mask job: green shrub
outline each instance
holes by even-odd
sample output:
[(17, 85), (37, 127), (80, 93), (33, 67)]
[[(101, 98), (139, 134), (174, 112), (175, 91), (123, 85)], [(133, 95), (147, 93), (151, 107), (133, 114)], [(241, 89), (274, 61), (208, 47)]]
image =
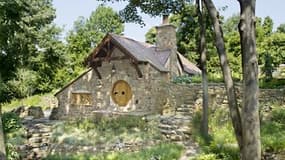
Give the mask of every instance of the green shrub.
[(284, 129), (285, 129), (285, 108), (277, 107), (279, 108), (274, 109), (272, 112), (271, 120), (280, 124), (283, 125)]
[(178, 76), (173, 79), (172, 82), (176, 84), (189, 84), (193, 81), (191, 81), (192, 77), (188, 75), (181, 75), (183, 76)]
[(228, 112), (225, 111), (225, 108), (217, 108), (215, 109), (210, 111), (209, 122), (209, 126), (210, 142), (207, 142), (200, 133), (199, 130), (201, 122), (201, 112), (197, 112), (193, 118), (193, 122), (192, 120), (194, 130), (193, 134), (194, 134), (196, 140), (200, 145), (204, 153), (195, 158), (198, 160), (199, 159), (205, 159), (207, 160), (207, 158), (211, 160), (213, 159), (234, 160), (238, 160), (239, 158), (239, 152), (237, 143), (235, 137), (230, 119)]
[(20, 119), (17, 115), (18, 114), (16, 114), (12, 112), (7, 112), (2, 115), (3, 129), (5, 134), (10, 133), (21, 128), (22, 125)]
[(98, 119), (95, 122), (96, 128), (100, 131), (105, 131), (106, 129), (110, 129), (114, 131), (117, 131), (123, 128), (126, 129), (138, 128), (144, 130), (142, 129), (146, 129), (148, 125), (147, 124), (142, 118), (143, 117), (133, 116), (120, 116), (116, 118), (106, 118), (106, 117)]
[(20, 119), (15, 113), (11, 112), (7, 112), (2, 115), (3, 128), (5, 135), (5, 140), (7, 156), (7, 160), (18, 160), (20, 159), (20, 155), (19, 154), (16, 146), (24, 144), (25, 140), (24, 136), (25, 134), (25, 130), (22, 126)]
[(189, 160), (217, 160), (218, 159), (215, 154), (201, 154), (196, 157)]
[(238, 150), (238, 146), (235, 144), (230, 144), (225, 142), (219, 143), (215, 142), (217, 141), (212, 141), (209, 147), (209, 153), (214, 153), (218, 159), (229, 160), (238, 160), (240, 159)]
[(95, 128), (96, 127), (95, 123), (88, 119), (83, 119), (85, 120), (77, 121), (77, 127), (82, 130), (86, 131), (90, 131), (90, 130)]
[(264, 124), (262, 124), (261, 129), (261, 133), (262, 149), (268, 151), (277, 152), (285, 149), (285, 131), (284, 126), (280, 125), (280, 123), (272, 122), (268, 122)]
[(16, 108), (20, 106), (40, 106), (44, 109), (49, 107), (50, 103), (49, 99), (52, 99), (54, 96), (50, 93), (46, 93), (48, 94), (40, 94), (31, 96), (26, 98), (20, 99), (14, 99), (10, 102), (8, 103), (4, 103), (2, 106), (3, 111), (6, 112), (11, 111), (11, 110)]
[(261, 133), (262, 149), (267, 151), (276, 152), (281, 151), (285, 149), (285, 109), (280, 107), (277, 107), (273, 109), (270, 120), (265, 121), (261, 123)]
[(284, 87), (285, 85), (285, 79), (278, 79), (274, 78), (272, 79), (267, 81), (263, 79), (260, 79), (259, 82), (259, 87), (262, 88), (277, 88)]
[(202, 81), (202, 76), (198, 75), (199, 76), (195, 76), (191, 77), (192, 84), (193, 83), (201, 83)]
[(20, 156), (17, 150), (15, 145), (11, 143), (6, 143), (7, 160), (20, 160)]

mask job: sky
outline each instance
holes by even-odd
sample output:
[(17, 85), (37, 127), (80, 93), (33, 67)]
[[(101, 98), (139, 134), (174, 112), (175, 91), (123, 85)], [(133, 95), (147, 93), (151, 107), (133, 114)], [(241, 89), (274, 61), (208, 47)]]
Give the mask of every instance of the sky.
[[(64, 28), (65, 31), (63, 37), (71, 28), (72, 30), (73, 22), (80, 16), (87, 18), (91, 15), (91, 12), (95, 10), (98, 5), (102, 3), (95, 0), (53, 0), (53, 4), (56, 10), (56, 18), (54, 22), (59, 26)], [(285, 4), (285, 0), (256, 0), (256, 16), (260, 17), (264, 17), (269, 16), (273, 19), (274, 24), (274, 28), (278, 27), (280, 24), (285, 23), (285, 10), (284, 8)], [(125, 24), (125, 28), (124, 35), (131, 38), (135, 39), (139, 41), (144, 41), (146, 32), (153, 26), (157, 26), (161, 24), (161, 17), (156, 17), (152, 18), (147, 15), (142, 15), (143, 19), (146, 25), (145, 27), (141, 27), (140, 25), (136, 24), (128, 23), (130, 24)], [(220, 9), (225, 6), (228, 8), (224, 11), (220, 10), (220, 14), (227, 18), (233, 15), (239, 13), (239, 5), (237, 0), (213, 0), (217, 8)], [(117, 2), (118, 3), (111, 3), (107, 5), (111, 6), (116, 12), (123, 8), (125, 4), (121, 2)]]

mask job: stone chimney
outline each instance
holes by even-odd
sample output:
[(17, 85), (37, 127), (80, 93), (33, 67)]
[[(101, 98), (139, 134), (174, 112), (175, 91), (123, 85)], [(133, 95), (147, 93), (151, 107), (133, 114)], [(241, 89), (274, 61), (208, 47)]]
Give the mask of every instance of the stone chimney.
[(176, 36), (176, 27), (168, 22), (168, 15), (164, 15), (162, 21), (162, 25), (156, 27), (156, 33), (157, 31), (156, 40), (156, 46), (158, 51), (167, 50), (168, 48), (171, 52), (169, 59), (166, 65), (170, 72), (170, 77), (171, 79), (181, 74), (182, 73), (181, 68), (178, 61), (177, 55)]

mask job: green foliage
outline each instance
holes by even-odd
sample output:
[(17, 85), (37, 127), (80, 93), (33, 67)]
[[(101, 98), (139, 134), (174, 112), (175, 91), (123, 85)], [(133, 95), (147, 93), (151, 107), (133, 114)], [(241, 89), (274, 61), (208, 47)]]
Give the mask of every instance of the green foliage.
[(10, 133), (15, 131), (19, 129), (20, 127), (21, 129), (21, 123), (20, 119), (15, 113), (11, 112), (7, 112), (2, 115), (3, 129), (4, 133)]
[(0, 104), (1, 102), (5, 102), (9, 101), (13, 97), (11, 92), (8, 86), (2, 79), (1, 74), (0, 76)]
[(9, 81), (8, 80), (8, 85), (11, 91), (17, 98), (23, 98), (28, 96), (34, 93), (35, 89), (37, 85), (37, 77), (36, 72), (30, 70), (24, 69), (18, 69), (16, 73), (16, 77)]
[(16, 146), (10, 143), (6, 143), (6, 148), (7, 156), (7, 160), (20, 160), (20, 156), (18, 152), (17, 153), (17, 149)]
[(1, 3), (0, 10), (0, 65), (0, 73), (2, 81), (7, 84), (7, 90), (3, 90), (8, 96), (0, 99), (0, 103), (8, 101), (14, 98), (21, 98), (34, 93), (50, 91), (53, 87), (55, 73), (58, 67), (64, 66), (62, 54), (64, 50), (63, 48), (63, 44), (59, 39), (60, 29), (51, 23), (55, 17), (55, 9), (53, 8), (51, 0), (5, 0)]
[(141, 118), (143, 117), (131, 116), (121, 116), (117, 118), (103, 118), (105, 117), (96, 120), (95, 122), (97, 125), (98, 130), (103, 132), (107, 129), (111, 129), (114, 131), (120, 131), (120, 128), (124, 128), (128, 129), (137, 128), (143, 130), (147, 128), (147, 123)]
[(201, 154), (196, 157), (189, 160), (218, 160), (217, 156), (214, 154)]
[(272, 152), (276, 152), (285, 150), (285, 110), (283, 107), (285, 106), (278, 106), (274, 107), (270, 117), (271, 117), (270, 120), (262, 122), (261, 125), (261, 135), (262, 147), (263, 151)]
[[(200, 155), (195, 159), (208, 159), (220, 159), (239, 160), (239, 155), (238, 146), (235, 139), (235, 135), (234, 135), (230, 117), (229, 117), (227, 109), (219, 107), (213, 107), (209, 114), (212, 114), (209, 117), (209, 129), (211, 140), (209, 144), (205, 141), (200, 133), (199, 129), (201, 122), (201, 112), (198, 112), (195, 116), (193, 120), (193, 129), (194, 127), (193, 135), (200, 145), (204, 153), (200, 157)], [(261, 133), (262, 151), (277, 153), (285, 150), (285, 111), (284, 106), (279, 106), (273, 105), (273, 109), (269, 115), (269, 119), (261, 122)]]
[(36, 95), (21, 99), (15, 99), (8, 103), (3, 103), (2, 105), (2, 109), (4, 112), (11, 111), (11, 110), (16, 108), (20, 106), (39, 106), (43, 107), (43, 109), (50, 107), (51, 104), (50, 103), (49, 99), (50, 99), (54, 98), (52, 94), (51, 93), (47, 93), (45, 94), (40, 94)]
[(284, 130), (285, 130), (285, 108), (279, 107), (278, 108), (274, 108), (274, 110), (272, 112), (271, 119), (272, 121), (280, 124), (282, 128), (282, 125)]
[(279, 123), (275, 122), (268, 122), (261, 125), (261, 135), (262, 149), (263, 151), (276, 152), (281, 151), (285, 149), (285, 132), (284, 123), (283, 125)]
[(285, 79), (278, 79), (274, 78), (270, 80), (260, 79), (259, 83), (259, 87), (262, 88), (272, 88), (270, 89), (274, 88), (278, 88), (283, 87), (285, 86)]
[(204, 152), (200, 158), (199, 156), (195, 159), (208, 159), (206, 158), (213, 159), (239, 160), (239, 155), (237, 143), (235, 137), (228, 112), (225, 112), (227, 109), (219, 107), (220, 108), (214, 107), (209, 114), (211, 114), (211, 116), (209, 116), (209, 124), (210, 142), (207, 142), (208, 139), (204, 139), (204, 138), (200, 132), (199, 127), (200, 129), (201, 119), (201, 112), (198, 112), (195, 116), (193, 122), (193, 128), (197, 128), (194, 131), (194, 135), (195, 139), (199, 142), (200, 146)]
[(137, 152), (129, 153), (123, 152), (119, 152), (101, 153), (96, 155), (80, 154), (59, 155), (59, 154), (54, 155), (50, 155), (46, 158), (43, 159), (48, 160), (97, 160), (141, 160), (154, 159), (171, 160), (178, 159), (182, 153), (183, 147), (179, 145), (175, 144), (168, 143), (164, 144), (163, 143), (149, 148), (146, 148)]
[(178, 76), (173, 79), (172, 82), (176, 84), (189, 84), (193, 81), (191, 80), (192, 78), (192, 77), (188, 75), (181, 75), (183, 76)]
[[(152, 16), (165, 15), (169, 15), (172, 13), (176, 13), (181, 11), (185, 5), (193, 3), (192, 2), (192, 0), (176, 0), (168, 1), (170, 0), (156, 1), (143, 0), (139, 1), (128, 1), (128, 2), (124, 9), (122, 9), (119, 13), (122, 18), (124, 22), (133, 22), (137, 23), (141, 25), (145, 25), (143, 21), (141, 16), (139, 15), (140, 11), (142, 13), (148, 14)], [(118, 2), (122, 0), (100, 0), (98, 1), (110, 2), (108, 1), (114, 2)], [(127, 1), (125, 0), (123, 0), (123, 1)]]
[(21, 127), (21, 128), (11, 130), (9, 133), (5, 133), (5, 139), (6, 147), (7, 159), (10, 160), (20, 160), (20, 155), (18, 146), (23, 145), (25, 144), (26, 140), (26, 132), (25, 128)]
[(277, 32), (281, 33), (285, 33), (285, 24), (283, 23), (284, 24), (280, 24), (277, 28)]
[(145, 35), (145, 37), (146, 43), (153, 44), (155, 44), (156, 40), (156, 30), (153, 26), (152, 29), (151, 27)]
[(123, 32), (124, 28), (123, 22), (119, 16), (112, 8), (103, 6), (99, 6), (96, 10), (92, 12), (89, 18), (80, 17), (74, 22), (73, 29), (68, 34), (66, 38), (67, 43), (66, 48), (66, 63), (67, 63), (66, 67), (59, 69), (56, 75), (56, 80), (60, 85), (65, 84), (69, 81), (80, 74), (84, 69), (83, 63), (85, 59), (89, 54), (98, 44), (107, 33), (111, 33), (120, 34)]

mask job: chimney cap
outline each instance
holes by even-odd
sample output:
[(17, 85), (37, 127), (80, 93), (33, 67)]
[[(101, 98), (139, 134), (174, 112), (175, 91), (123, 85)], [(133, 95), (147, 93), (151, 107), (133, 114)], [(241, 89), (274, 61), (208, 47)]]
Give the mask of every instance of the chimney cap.
[(169, 24), (169, 15), (168, 14), (164, 14), (163, 16), (162, 14), (162, 24)]

